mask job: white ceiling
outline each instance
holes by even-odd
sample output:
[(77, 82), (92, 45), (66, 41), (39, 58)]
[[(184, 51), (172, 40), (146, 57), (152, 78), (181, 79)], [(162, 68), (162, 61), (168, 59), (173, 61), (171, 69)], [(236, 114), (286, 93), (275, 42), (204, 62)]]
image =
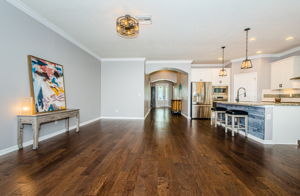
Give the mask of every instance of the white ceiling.
[[(245, 34), (243, 30), (246, 27), (252, 27), (248, 37), (256, 37), (256, 41), (250, 42), (249, 47), (250, 55), (254, 55), (258, 49), (266, 53), (276, 53), (300, 45), (300, 0), (196, 0), (73, 0), (22, 0), (22, 2), (60, 28), (77, 41), (102, 58), (119, 58), (144, 57), (148, 60), (173, 60), (178, 59), (197, 60), (201, 63), (219, 63), (218, 59), (221, 55), (221, 46), (226, 45), (226, 59), (231, 59), (243, 57), (245, 52)], [(124, 14), (139, 15), (152, 15), (152, 25), (143, 25), (140, 29), (140, 35), (134, 39), (124, 39), (117, 35), (115, 29), (115, 19)], [(285, 41), (286, 36), (294, 36), (295, 40)]]

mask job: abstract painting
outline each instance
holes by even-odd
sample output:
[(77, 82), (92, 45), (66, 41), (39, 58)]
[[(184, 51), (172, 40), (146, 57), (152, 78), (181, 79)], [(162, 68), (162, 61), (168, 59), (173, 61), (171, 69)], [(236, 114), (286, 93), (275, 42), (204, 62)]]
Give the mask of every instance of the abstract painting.
[(64, 79), (63, 66), (37, 57), (32, 56), (28, 56), (29, 68), (30, 77), (31, 85), (31, 95), (34, 101), (36, 113), (47, 112), (62, 110), (66, 109), (66, 105), (64, 83)]

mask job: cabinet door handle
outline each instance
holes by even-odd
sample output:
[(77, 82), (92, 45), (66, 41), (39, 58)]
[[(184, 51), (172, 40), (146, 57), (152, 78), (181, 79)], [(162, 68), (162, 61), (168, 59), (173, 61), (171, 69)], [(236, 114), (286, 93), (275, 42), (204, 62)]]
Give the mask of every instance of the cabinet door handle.
[(283, 86), (283, 84), (279, 84), (279, 88), (282, 88)]

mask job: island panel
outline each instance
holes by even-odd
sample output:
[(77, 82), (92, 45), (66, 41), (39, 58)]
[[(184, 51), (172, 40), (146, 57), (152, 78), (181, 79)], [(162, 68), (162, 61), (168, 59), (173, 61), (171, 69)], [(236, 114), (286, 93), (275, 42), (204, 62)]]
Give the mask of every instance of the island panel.
[[(265, 138), (265, 107), (257, 106), (249, 106), (230, 104), (216, 103), (217, 107), (223, 107), (227, 109), (228, 110), (240, 110), (248, 112), (248, 133), (254, 136), (264, 140)], [(242, 124), (244, 124), (244, 121), (241, 121)]]

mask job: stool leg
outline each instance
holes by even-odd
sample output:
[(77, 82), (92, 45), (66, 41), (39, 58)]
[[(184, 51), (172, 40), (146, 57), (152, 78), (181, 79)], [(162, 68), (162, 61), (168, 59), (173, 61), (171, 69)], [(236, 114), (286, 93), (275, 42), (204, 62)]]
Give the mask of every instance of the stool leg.
[(245, 135), (247, 138), (248, 130), (248, 116), (246, 116), (245, 119)]
[(240, 117), (236, 117), (237, 121), (237, 132), (239, 135), (240, 123)]
[(232, 122), (231, 121), (232, 127), (232, 131), (231, 129), (232, 133), (232, 136), (234, 136), (234, 133), (235, 129), (234, 131), (235, 121), (234, 122), (235, 119), (233, 115), (231, 116)]
[(229, 115), (225, 114), (225, 133), (227, 133), (228, 125), (228, 116)]

